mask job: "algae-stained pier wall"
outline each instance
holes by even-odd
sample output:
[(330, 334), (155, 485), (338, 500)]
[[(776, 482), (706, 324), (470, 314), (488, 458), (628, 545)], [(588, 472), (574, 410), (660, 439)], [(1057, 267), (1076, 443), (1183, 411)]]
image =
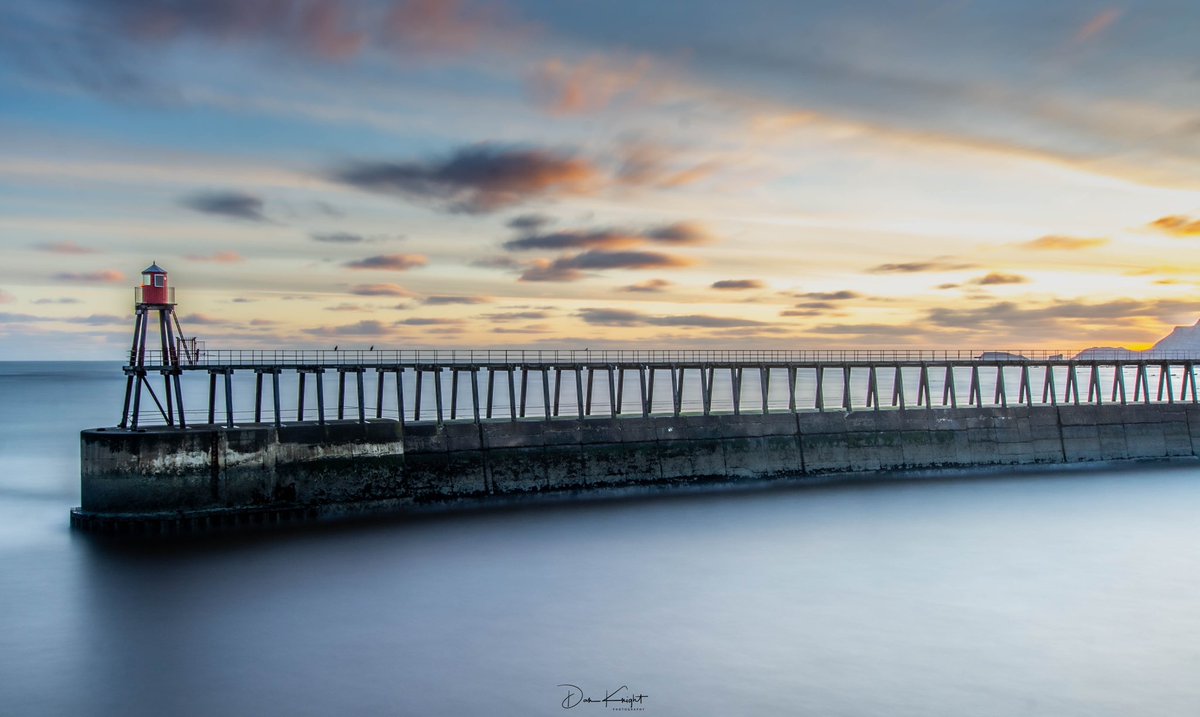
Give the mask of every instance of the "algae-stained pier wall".
[[(1081, 361), (1046, 352), (511, 352), (207, 352), (165, 356), (149, 351), (126, 367), (127, 397), (119, 426), (82, 432), (82, 507), (72, 515), (75, 525), (103, 530), (167, 530), (298, 518), (312, 519), (556, 496), (621, 494), (683, 485), (866, 478), (879, 473), (1197, 456), (1200, 408), (1194, 362), (1188, 355)], [(163, 401), (152, 388), (162, 374)]]

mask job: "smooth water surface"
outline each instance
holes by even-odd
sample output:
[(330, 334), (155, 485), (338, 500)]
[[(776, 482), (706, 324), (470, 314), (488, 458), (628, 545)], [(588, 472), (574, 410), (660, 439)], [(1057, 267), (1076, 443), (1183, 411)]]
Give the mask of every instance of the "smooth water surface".
[(1164, 715), (1194, 714), (1200, 699), (1200, 472), (1191, 467), (1145, 468), (753, 492), (448, 516), (146, 549), (99, 541), (69, 531), (67, 510), (78, 502), (78, 430), (116, 422), (123, 388), (119, 367), (109, 364), (6, 364), (0, 372), (0, 715), (590, 715), (612, 711), (599, 703), (562, 707), (574, 684), (589, 698), (642, 694), (645, 715)]

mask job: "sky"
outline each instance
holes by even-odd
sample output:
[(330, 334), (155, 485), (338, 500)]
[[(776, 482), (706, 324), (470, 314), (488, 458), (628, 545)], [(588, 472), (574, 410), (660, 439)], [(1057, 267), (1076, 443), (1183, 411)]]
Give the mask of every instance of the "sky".
[(0, 359), (122, 359), (132, 333), (133, 287), (152, 260), (169, 271), (184, 331), (213, 348), (892, 348), (1077, 349), (1092, 346), (1146, 347), (1171, 329), (1200, 319), (1200, 42), (1200, 6), (1192, 0), (1097, 2), (1081, 0), (742, 0), (506, 0), (0, 0)]

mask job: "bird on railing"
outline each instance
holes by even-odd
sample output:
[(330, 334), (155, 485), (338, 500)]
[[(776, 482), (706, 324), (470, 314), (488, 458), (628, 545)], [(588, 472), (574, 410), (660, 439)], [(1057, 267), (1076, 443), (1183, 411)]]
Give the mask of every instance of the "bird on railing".
[(336, 346), (332, 349), (335, 351), (338, 351), (339, 348), (338, 345), (334, 345)]

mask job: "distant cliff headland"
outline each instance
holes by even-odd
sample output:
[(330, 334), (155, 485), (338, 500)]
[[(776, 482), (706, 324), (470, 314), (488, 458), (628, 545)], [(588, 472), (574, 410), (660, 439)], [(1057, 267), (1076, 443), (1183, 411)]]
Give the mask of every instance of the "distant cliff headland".
[(1176, 326), (1171, 332), (1148, 349), (1139, 351), (1118, 347), (1093, 347), (1079, 353), (1077, 359), (1082, 360), (1147, 359), (1160, 355), (1164, 356), (1177, 356), (1183, 354), (1200, 354), (1200, 321), (1192, 326)]

